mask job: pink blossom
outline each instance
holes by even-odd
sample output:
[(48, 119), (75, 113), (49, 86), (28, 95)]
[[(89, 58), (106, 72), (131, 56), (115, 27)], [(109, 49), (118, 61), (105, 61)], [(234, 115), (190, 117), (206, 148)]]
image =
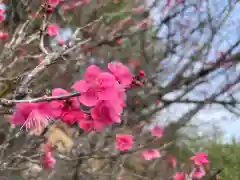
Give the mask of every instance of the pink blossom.
[(185, 180), (185, 173), (183, 172), (176, 172), (173, 178), (173, 180)]
[(49, 26), (48, 24), (47, 31), (48, 35), (51, 36), (55, 36), (59, 35), (59, 26), (56, 24), (50, 24)]
[[(55, 118), (59, 118), (63, 113), (65, 106), (69, 106), (73, 105), (77, 107), (76, 108), (80, 107), (80, 104), (77, 103), (77, 101), (76, 97), (72, 98), (71, 98), (67, 100), (59, 100), (51, 101), (51, 104), (52, 106), (55, 110), (54, 116)], [(52, 90), (52, 95), (53, 97), (56, 96), (66, 95), (70, 95), (70, 93), (64, 89), (60, 88), (56, 88)]]
[(156, 125), (152, 128), (152, 136), (158, 137), (162, 137), (164, 133), (164, 128), (160, 126)]
[(134, 141), (133, 142), (133, 137), (132, 135), (124, 134), (120, 134), (116, 136), (116, 140), (115, 144), (116, 148), (117, 148), (121, 151), (126, 151), (132, 148)]
[(206, 153), (202, 152), (197, 152), (194, 157), (193, 155), (190, 159), (194, 161), (195, 165), (204, 165), (209, 163), (208, 156)]
[(59, 39), (58, 42), (59, 45), (62, 46), (64, 45), (65, 41), (61, 39)]
[(176, 167), (177, 163), (176, 157), (172, 156), (169, 157), (169, 162), (172, 167)]
[(120, 45), (124, 43), (124, 39), (122, 37), (121, 39), (119, 39), (115, 42), (119, 45)]
[[(72, 124), (80, 120), (85, 119), (86, 115), (80, 110), (80, 104), (78, 101), (77, 97), (73, 97), (66, 100), (62, 100), (52, 101), (51, 103), (53, 108), (55, 108), (54, 110), (55, 114), (55, 118), (60, 117), (61, 117), (62, 121), (68, 124)], [(60, 88), (53, 89), (52, 96), (58, 96), (71, 94), (71, 93), (65, 90)]]
[(142, 157), (146, 160), (152, 160), (160, 157), (160, 151), (156, 149), (147, 149), (149, 150), (144, 150), (142, 153)]
[(53, 6), (51, 7), (56, 7), (60, 2), (62, 0), (48, 0), (48, 5)]
[(96, 105), (96, 106), (91, 109), (91, 115), (94, 121), (97, 121), (105, 125), (109, 125), (115, 122), (119, 123), (120, 121), (120, 115), (122, 111), (122, 108), (118, 105), (120, 104), (114, 104), (108, 101), (99, 101)]
[[(62, 107), (65, 106), (69, 106), (74, 109), (80, 109), (80, 102), (78, 101), (78, 97), (72, 97), (70, 98), (69, 98), (65, 100), (56, 100), (51, 102), (54, 103), (55, 103)], [(71, 93), (64, 89), (60, 88), (56, 88), (52, 90), (52, 96), (70, 95), (71, 95)]]
[(0, 22), (4, 21), (6, 17), (5, 10), (6, 12), (5, 6), (5, 4), (3, 8), (1, 5), (0, 12)]
[(44, 168), (53, 168), (55, 166), (56, 162), (55, 158), (52, 156), (52, 153), (46, 153), (43, 157), (43, 164)]
[(85, 76), (84, 79), (89, 83), (91, 82), (89, 81), (94, 81), (98, 76), (99, 74), (103, 72), (98, 66), (94, 65), (90, 65), (86, 70)]
[(85, 131), (85, 132), (89, 132), (93, 130), (93, 121), (87, 120), (82, 120), (78, 122), (79, 127)]
[(0, 8), (0, 14), (1, 14), (5, 13), (5, 9), (4, 8)]
[(37, 128), (41, 129), (41, 128), (46, 126), (52, 118), (51, 106), (50, 103), (46, 102), (40, 102), (36, 103), (20, 103), (16, 105), (16, 110), (13, 115), (10, 121), (14, 124), (17, 125), (21, 125), (25, 127), (27, 129), (33, 129)]
[(0, 22), (1, 22), (5, 20), (5, 15), (1, 13), (0, 14)]
[(199, 179), (206, 175), (206, 173), (203, 167), (196, 167), (193, 172), (193, 173), (192, 177), (196, 179)]
[(68, 5), (66, 4), (65, 4), (63, 5), (62, 6), (63, 10), (66, 12), (72, 8)]
[(78, 123), (79, 127), (85, 131), (85, 132), (89, 132), (94, 130), (98, 132), (102, 131), (104, 128), (104, 124), (100, 122), (96, 121), (95, 121), (91, 119), (86, 120), (84, 119), (85, 120), (80, 120)]
[(8, 33), (2, 32), (0, 32), (0, 39), (7, 39), (8, 37)]
[(108, 64), (108, 67), (112, 73), (113, 73), (123, 86), (128, 87), (130, 86), (133, 80), (133, 76), (130, 72), (128, 68), (126, 66), (119, 62), (113, 62)]
[(101, 69), (94, 65), (92, 65), (87, 68), (85, 75), (85, 80), (81, 80), (76, 82), (72, 87), (75, 90), (80, 92), (81, 94), (80, 98), (80, 102), (87, 106), (95, 106), (99, 101), (104, 100), (116, 99), (120, 95), (118, 83), (113, 75), (107, 72), (103, 72)]
[(140, 78), (141, 77), (144, 77), (145, 75), (144, 69), (143, 71), (142, 69), (139, 73)]
[(71, 125), (78, 121), (80, 118), (81, 120), (85, 119), (85, 115), (79, 108), (78, 110), (74, 109), (66, 108), (65, 112), (63, 112), (62, 119), (62, 121), (66, 123)]
[(47, 8), (47, 14), (51, 14), (53, 11), (54, 10), (53, 7), (52, 8), (51, 6)]
[(56, 161), (52, 154), (52, 147), (48, 144), (46, 144), (44, 148), (44, 154), (42, 158), (43, 162), (44, 169), (45, 168), (53, 168), (56, 163)]

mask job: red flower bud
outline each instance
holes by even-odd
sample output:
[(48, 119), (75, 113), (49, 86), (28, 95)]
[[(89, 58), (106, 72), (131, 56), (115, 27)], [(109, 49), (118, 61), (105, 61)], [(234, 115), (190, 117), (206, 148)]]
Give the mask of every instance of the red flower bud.
[(142, 69), (139, 73), (140, 78), (141, 77), (144, 77), (145, 75), (145, 73)]

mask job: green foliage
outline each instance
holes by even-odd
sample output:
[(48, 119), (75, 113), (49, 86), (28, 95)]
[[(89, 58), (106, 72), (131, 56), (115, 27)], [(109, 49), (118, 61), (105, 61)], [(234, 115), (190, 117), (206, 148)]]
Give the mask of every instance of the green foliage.
[(209, 137), (205, 136), (201, 136), (195, 135), (188, 129), (186, 134), (186, 132), (181, 135), (180, 139), (184, 139), (184, 141), (178, 141), (178, 145), (174, 145), (167, 151), (171, 154), (175, 155), (177, 159), (178, 163), (183, 164), (189, 163), (189, 159), (195, 152), (199, 151), (203, 151), (208, 153), (210, 162), (211, 162), (210, 166), (213, 171), (220, 169), (224, 169), (219, 175), (221, 180), (240, 180), (240, 143), (236, 139), (232, 139), (232, 141), (228, 143), (224, 143), (223, 133), (219, 132), (215, 132), (216, 134)]
[(190, 158), (193, 154), (190, 149), (186, 146), (176, 146), (172, 147), (171, 150), (170, 148), (168, 152), (169, 152), (175, 156), (176, 156), (176, 158), (179, 163), (183, 163), (184, 164), (188, 162), (189, 160), (189, 156)]
[(221, 143), (223, 142), (209, 142), (206, 146), (206, 151), (207, 149), (209, 155), (209, 159), (211, 160), (213, 166), (217, 168), (220, 167), (220, 168), (223, 167), (224, 169), (220, 176), (222, 180), (236, 180), (240, 179), (240, 145), (234, 138), (231, 143), (227, 144)]
[(223, 167), (223, 171), (219, 174), (221, 180), (239, 180), (240, 178), (240, 144), (234, 139), (229, 143), (224, 143), (221, 138), (211, 140), (211, 139), (207, 138), (203, 138), (200, 140), (190, 140), (185, 146), (181, 146), (175, 149), (175, 153), (179, 162), (183, 162), (184, 163), (188, 161), (190, 156), (197, 151), (203, 151), (208, 153), (211, 164), (212, 169), (222, 169)]

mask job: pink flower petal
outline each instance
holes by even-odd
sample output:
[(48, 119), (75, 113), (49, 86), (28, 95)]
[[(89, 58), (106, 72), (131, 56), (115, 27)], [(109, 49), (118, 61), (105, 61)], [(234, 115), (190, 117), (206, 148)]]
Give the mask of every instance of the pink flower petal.
[(128, 68), (126, 66), (119, 62), (113, 62), (108, 64), (108, 67), (110, 70), (117, 78), (120, 82), (120, 83), (126, 87), (129, 87), (133, 80), (133, 76), (130, 72)]
[(199, 179), (205, 176), (206, 174), (206, 173), (203, 167), (196, 167), (193, 172), (193, 173), (192, 177), (198, 179)]
[(193, 160), (195, 165), (204, 165), (209, 163), (208, 156), (206, 153), (202, 152), (197, 152), (194, 157), (193, 155), (190, 159)]
[(152, 136), (161, 137), (163, 136), (164, 132), (164, 128), (160, 126), (157, 125), (153, 127), (152, 130)]
[(98, 78), (99, 75), (102, 71), (98, 66), (94, 65), (90, 65), (87, 69), (85, 75), (85, 80), (89, 82), (94, 81)]
[(126, 151), (131, 149), (133, 145), (133, 136), (131, 135), (125, 134), (121, 134), (116, 136), (116, 140), (115, 144), (116, 148), (117, 148), (121, 151)]
[(48, 4), (53, 7), (55, 7), (59, 4), (61, 0), (48, 0)]
[(58, 36), (59, 34), (59, 26), (56, 24), (50, 24), (49, 26), (48, 24), (47, 31), (48, 35), (51, 36)]
[(82, 93), (82, 92), (86, 92), (87, 91), (89, 87), (86, 81), (84, 80), (80, 80), (76, 82), (75, 82), (72, 87), (73, 89)]
[(160, 151), (156, 149), (146, 149), (148, 150), (144, 150), (142, 153), (142, 157), (146, 160), (152, 160), (160, 157)]
[(185, 173), (181, 172), (176, 172), (173, 178), (173, 180), (185, 180)]

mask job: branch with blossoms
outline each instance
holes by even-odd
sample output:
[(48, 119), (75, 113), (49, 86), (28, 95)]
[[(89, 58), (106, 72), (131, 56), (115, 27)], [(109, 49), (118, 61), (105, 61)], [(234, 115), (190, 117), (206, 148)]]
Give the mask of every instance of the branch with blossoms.
[[(51, 97), (38, 98), (34, 100), (16, 100), (11, 103), (19, 103), (12, 119), (12, 123), (18, 125), (22, 125), (28, 129), (38, 129), (48, 124), (48, 120), (60, 118), (66, 123), (72, 124), (78, 121), (80, 127), (87, 131), (94, 129), (95, 130), (102, 130), (105, 125), (109, 125), (115, 122), (120, 123), (120, 116), (125, 106), (125, 100), (126, 96), (125, 92), (127, 88), (139, 82), (130, 72), (127, 67), (119, 62), (108, 63), (108, 68), (112, 73), (107, 72), (94, 65), (89, 66), (86, 71), (84, 80), (76, 81), (72, 86), (72, 88), (79, 93), (72, 94), (65, 90), (60, 88), (53, 89)], [(81, 104), (90, 108), (91, 115), (90, 117), (80, 110)], [(7, 104), (12, 101), (6, 101)], [(23, 112), (27, 110), (30, 112)], [(95, 118), (97, 121), (93, 122)], [(105, 111), (108, 114), (104, 114)], [(23, 114), (25, 114), (25, 119), (23, 115)]]
[[(214, 42), (237, 2), (233, 2), (214, 17), (206, 5), (207, 1), (155, 0), (151, 3), (143, 1), (104, 0), (100, 1), (82, 0), (50, 0), (28, 1), (22, 0), (15, 4), (10, 2), (0, 5), (1, 38), (0, 47), (2, 51), (0, 58), (0, 113), (2, 118), (8, 121), (0, 125), (4, 132), (0, 134), (0, 170), (20, 170), (28, 180), (30, 175), (44, 179), (61, 179), (63, 175), (75, 179), (137, 179), (169, 179), (179, 180), (208, 178), (212, 175), (208, 155), (202, 152), (192, 152), (190, 160), (183, 165), (177, 156), (171, 153), (171, 149), (179, 150), (181, 142), (178, 138), (178, 130), (187, 126), (196, 114), (208, 106), (220, 105), (235, 115), (239, 110), (239, 100), (234, 96), (239, 83), (238, 75), (234, 75), (239, 59), (238, 54), (239, 40), (232, 44), (225, 52), (217, 53), (215, 58), (211, 53)], [(160, 126), (167, 117), (161, 112), (167, 112), (167, 116), (181, 113), (181, 117), (172, 117), (175, 122)], [(215, 78), (221, 76), (224, 81), (211, 87), (211, 83), (219, 82)], [(46, 168), (51, 172), (47, 177), (43, 176)], [(183, 106), (188, 107), (187, 113), (182, 113)], [(153, 18), (151, 13), (160, 9)], [(173, 113), (167, 111), (175, 105)], [(206, 86), (200, 92), (201, 86)]]

